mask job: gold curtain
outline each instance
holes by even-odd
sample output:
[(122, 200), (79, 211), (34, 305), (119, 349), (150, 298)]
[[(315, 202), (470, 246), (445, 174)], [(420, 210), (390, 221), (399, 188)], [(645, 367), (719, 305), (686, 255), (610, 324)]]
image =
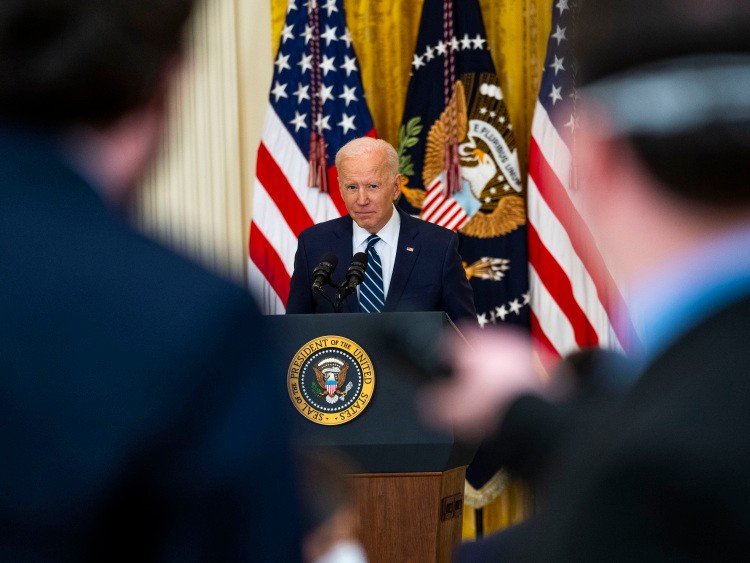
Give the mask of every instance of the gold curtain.
[[(378, 135), (396, 146), (407, 90), (411, 63), (416, 43), (423, 0), (344, 0), (348, 25), (361, 68), (363, 84)], [(531, 122), (539, 88), (549, 32), (553, 0), (478, 0), (482, 11), (489, 45), (517, 137), (522, 177), (526, 177)], [(509, 480), (501, 473), (497, 475), (490, 487), (484, 491), (467, 490), (467, 498), (480, 499), (482, 504), (489, 498), (494, 498), (483, 510), (483, 529), (486, 533), (501, 529), (522, 519), (530, 513), (531, 498), (519, 483)], [(272, 32), (273, 50), (277, 49), (287, 7), (287, 0), (271, 0)], [(468, 539), (475, 537), (474, 510), (465, 510), (463, 538)], [(501, 491), (499, 495), (490, 490)]]

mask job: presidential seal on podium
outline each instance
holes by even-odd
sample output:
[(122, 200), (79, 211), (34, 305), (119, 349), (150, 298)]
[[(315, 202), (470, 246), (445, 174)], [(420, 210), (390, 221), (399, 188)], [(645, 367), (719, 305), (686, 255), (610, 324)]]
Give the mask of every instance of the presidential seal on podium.
[(349, 339), (339, 336), (330, 335), (316, 338), (303, 345), (294, 356), (289, 367), (287, 379), (289, 395), (296, 409), (310, 421), (323, 425), (340, 425), (354, 419), (367, 407), (373, 395), (375, 382), (375, 376), (370, 357), (358, 344)]

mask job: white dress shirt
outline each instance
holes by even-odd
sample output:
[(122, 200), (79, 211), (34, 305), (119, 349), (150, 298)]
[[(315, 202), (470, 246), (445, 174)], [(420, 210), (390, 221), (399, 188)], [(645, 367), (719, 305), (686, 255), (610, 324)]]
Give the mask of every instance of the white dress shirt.
[[(384, 295), (387, 297), (394, 266), (401, 221), (399, 214), (394, 205), (392, 216), (382, 229), (376, 233), (381, 238), (375, 245), (375, 249), (381, 260), (384, 288)], [(366, 240), (370, 235), (370, 233), (353, 222), (353, 254), (360, 252), (366, 252), (367, 244)]]

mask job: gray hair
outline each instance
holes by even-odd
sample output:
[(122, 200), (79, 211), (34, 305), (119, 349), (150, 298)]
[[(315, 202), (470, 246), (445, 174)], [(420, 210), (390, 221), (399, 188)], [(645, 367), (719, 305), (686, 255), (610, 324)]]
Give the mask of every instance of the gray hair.
[(370, 137), (363, 137), (354, 139), (343, 145), (336, 155), (335, 162), (337, 168), (339, 168), (342, 161), (347, 158), (353, 158), (374, 152), (380, 151), (384, 158), (384, 163), (395, 177), (398, 173), (398, 154), (392, 145), (383, 139), (377, 139)]

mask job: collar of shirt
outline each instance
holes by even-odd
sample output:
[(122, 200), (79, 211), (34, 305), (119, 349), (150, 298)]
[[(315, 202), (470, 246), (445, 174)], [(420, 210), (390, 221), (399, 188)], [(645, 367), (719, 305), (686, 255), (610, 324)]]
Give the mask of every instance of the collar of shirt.
[[(401, 221), (399, 213), (393, 205), (393, 212), (391, 217), (384, 227), (377, 234), (381, 240), (376, 243), (375, 248), (381, 259), (384, 285), (384, 294), (387, 297), (394, 266)], [(353, 254), (366, 251), (366, 241), (370, 233), (353, 222)]]
[(628, 300), (631, 317), (636, 330), (643, 344), (646, 363), (652, 359), (682, 335), (720, 309), (750, 293), (750, 226), (727, 232), (677, 257), (636, 285)]

